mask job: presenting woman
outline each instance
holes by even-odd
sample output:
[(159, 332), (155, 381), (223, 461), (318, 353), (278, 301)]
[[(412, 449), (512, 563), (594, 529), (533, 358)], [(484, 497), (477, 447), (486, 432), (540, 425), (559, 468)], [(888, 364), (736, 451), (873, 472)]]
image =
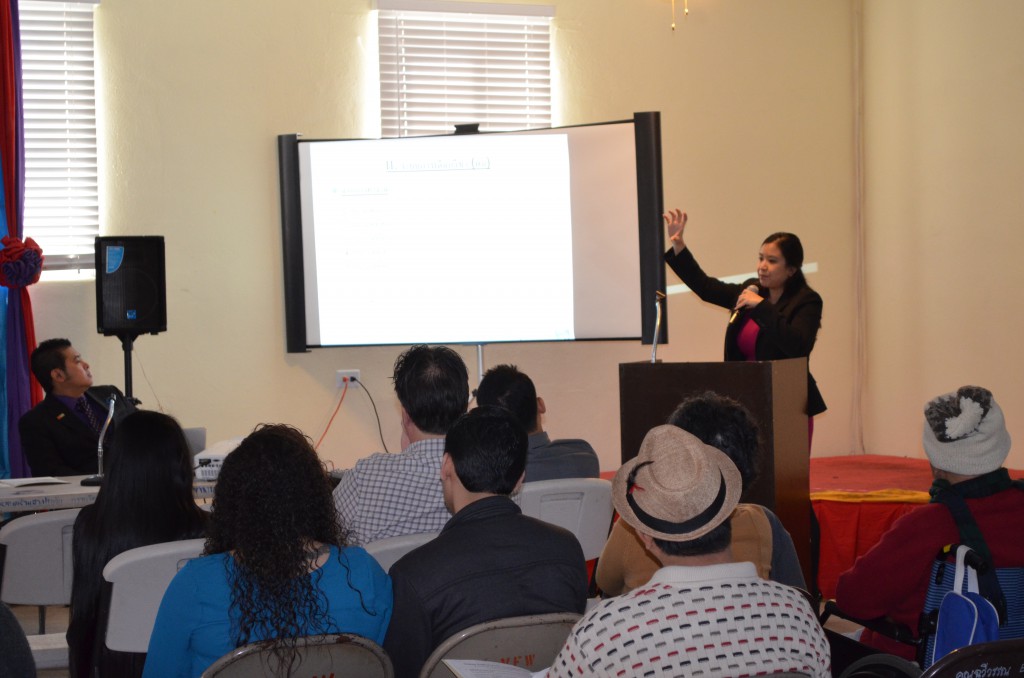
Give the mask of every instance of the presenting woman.
[[(700, 299), (734, 311), (730, 318), (725, 337), (725, 357), (726, 361), (763, 360), (809, 357), (821, 324), (823, 300), (807, 283), (802, 271), (803, 249), (798, 237), (794, 234), (782, 232), (770, 234), (763, 242), (758, 254), (757, 277), (740, 284), (730, 284), (705, 275), (685, 243), (683, 235), (688, 215), (677, 208), (664, 215), (672, 248), (665, 256), (667, 264)], [(806, 413), (810, 418), (825, 411), (826, 407), (815, 381), (808, 371), (808, 400)], [(813, 419), (809, 419), (809, 430), (813, 432)]]

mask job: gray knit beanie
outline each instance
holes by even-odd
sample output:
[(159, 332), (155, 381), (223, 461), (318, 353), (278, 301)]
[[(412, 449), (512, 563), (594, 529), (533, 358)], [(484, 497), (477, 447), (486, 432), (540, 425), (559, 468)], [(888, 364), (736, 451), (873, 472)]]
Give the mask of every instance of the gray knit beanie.
[(933, 467), (961, 475), (976, 476), (999, 469), (1008, 455), (1011, 443), (1001, 409), (987, 389), (975, 386), (963, 386), (953, 393), (942, 395), (932, 400), (926, 405), (923, 438), (925, 451)]

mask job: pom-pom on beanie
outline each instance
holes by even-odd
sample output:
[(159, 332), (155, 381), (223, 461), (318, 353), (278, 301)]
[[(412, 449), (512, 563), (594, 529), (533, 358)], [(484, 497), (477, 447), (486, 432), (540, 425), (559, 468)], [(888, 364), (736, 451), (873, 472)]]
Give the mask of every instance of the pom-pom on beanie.
[(1011, 442), (1001, 409), (989, 390), (975, 386), (963, 386), (955, 392), (936, 397), (925, 406), (925, 420), (923, 434), (924, 449), (933, 467), (960, 475), (977, 476), (999, 469), (1009, 453)]

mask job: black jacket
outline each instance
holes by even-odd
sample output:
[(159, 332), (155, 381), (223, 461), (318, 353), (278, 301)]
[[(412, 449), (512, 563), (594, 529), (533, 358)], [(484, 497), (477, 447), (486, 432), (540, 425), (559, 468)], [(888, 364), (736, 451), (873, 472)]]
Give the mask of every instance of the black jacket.
[(524, 515), (509, 497), (497, 496), (476, 501), (454, 515), (435, 539), (404, 556), (390, 568), (394, 592), (394, 607), (384, 646), (393, 662), (396, 678), (415, 678), (432, 651), (448, 637), (473, 625), (500, 618), (559, 612), (583, 613), (586, 604), (587, 576), (583, 552), (575, 536), (566, 530)]
[[(823, 303), (820, 295), (805, 284), (795, 291), (785, 291), (777, 304), (761, 303), (752, 309), (744, 309), (737, 320), (727, 326), (725, 338), (725, 361), (741, 361), (745, 360), (737, 343), (737, 337), (747, 317), (752, 318), (760, 328), (755, 347), (756, 360), (774, 360), (810, 356), (820, 327)], [(688, 248), (676, 255), (672, 249), (665, 253), (665, 259), (669, 266), (701, 300), (732, 310), (742, 290), (752, 284), (757, 285), (757, 279), (751, 279), (739, 284), (725, 282), (705, 275)], [(808, 394), (807, 415), (812, 416), (825, 412), (826, 406), (812, 375), (808, 372)], [(759, 287), (759, 293), (767, 298), (766, 292)]]
[[(97, 472), (97, 457), (98, 435), (55, 395), (48, 393), (41, 402), (22, 416), (19, 422), (19, 429), (22, 447), (34, 476), (62, 476), (92, 474)], [(115, 415), (104, 442), (105, 452), (110, 450), (117, 423), (136, 409), (115, 386), (93, 386), (86, 392), (86, 396), (106, 411), (110, 394), (115, 395)]]

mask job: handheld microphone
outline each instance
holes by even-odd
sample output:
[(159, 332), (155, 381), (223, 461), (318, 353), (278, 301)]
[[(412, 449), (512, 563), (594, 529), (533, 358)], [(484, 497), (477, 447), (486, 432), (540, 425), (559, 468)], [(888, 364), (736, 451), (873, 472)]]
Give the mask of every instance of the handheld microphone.
[[(739, 315), (741, 308), (737, 307), (734, 310), (729, 320), (729, 324), (733, 324), (736, 320)], [(748, 291), (756, 293), (760, 290), (757, 285), (752, 284), (746, 287), (744, 291)]]

